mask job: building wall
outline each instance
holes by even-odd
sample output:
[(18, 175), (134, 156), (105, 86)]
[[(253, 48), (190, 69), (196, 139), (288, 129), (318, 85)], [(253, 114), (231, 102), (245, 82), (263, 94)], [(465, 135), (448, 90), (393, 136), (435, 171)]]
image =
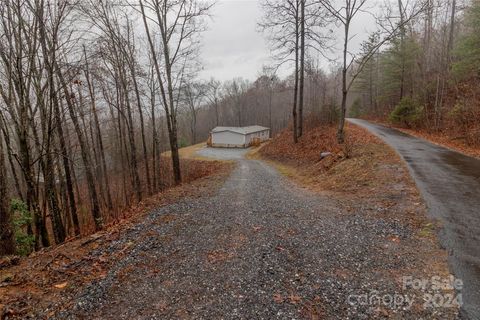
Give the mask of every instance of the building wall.
[(269, 130), (266, 130), (262, 131), (251, 133), (247, 135), (246, 136), (246, 144), (249, 145), (251, 141), (255, 138), (259, 138), (261, 142), (268, 140), (269, 138)]
[(221, 147), (245, 147), (245, 136), (242, 134), (229, 131), (224, 131), (220, 132), (212, 132), (212, 146)]

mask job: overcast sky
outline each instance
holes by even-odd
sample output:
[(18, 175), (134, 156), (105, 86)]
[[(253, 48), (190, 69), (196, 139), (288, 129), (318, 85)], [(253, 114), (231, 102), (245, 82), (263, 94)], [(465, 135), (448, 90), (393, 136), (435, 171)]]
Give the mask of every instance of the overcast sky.
[[(206, 79), (213, 77), (222, 81), (240, 77), (252, 80), (256, 79), (263, 65), (271, 64), (270, 51), (262, 34), (257, 31), (257, 22), (262, 18), (262, 11), (257, 0), (219, 0), (212, 10), (212, 20), (208, 22), (208, 30), (203, 36), (202, 58), (204, 69), (200, 74), (201, 78)], [(351, 28), (357, 34), (352, 43), (352, 50), (357, 49), (360, 42), (365, 39), (368, 32), (373, 30), (374, 24), (370, 16), (362, 14)], [(280, 76), (285, 76), (288, 70), (280, 71)], [(325, 60), (322, 65), (327, 66)]]
[(213, 77), (219, 80), (227, 80), (236, 77), (241, 77), (252, 80), (255, 79), (263, 64), (268, 63), (270, 52), (262, 35), (256, 31), (256, 25), (262, 15), (262, 13), (257, 0), (222, 0), (217, 2), (212, 13), (212, 20), (208, 22), (209, 31), (205, 32), (203, 37), (202, 58), (204, 65), (204, 71), (199, 75), (203, 78)]

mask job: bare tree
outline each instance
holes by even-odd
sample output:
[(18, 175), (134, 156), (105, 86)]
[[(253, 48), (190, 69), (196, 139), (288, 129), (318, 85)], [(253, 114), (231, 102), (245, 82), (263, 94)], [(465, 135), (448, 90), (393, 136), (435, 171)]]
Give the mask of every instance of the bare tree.
[(191, 143), (196, 145), (197, 141), (196, 133), (197, 131), (197, 114), (200, 108), (204, 102), (206, 96), (207, 86), (205, 83), (199, 82), (187, 82), (182, 86), (183, 98), (184, 102), (187, 107), (189, 111), (191, 121), (190, 125), (191, 135)]
[(219, 101), (221, 98), (221, 83), (213, 78), (207, 83), (207, 87), (206, 96), (210, 104), (214, 107), (215, 113), (215, 126), (218, 126), (220, 121), (219, 118), (220, 117), (219, 112)]
[[(177, 1), (165, 0), (139, 0), (140, 8), (151, 55), (153, 59), (162, 101), (166, 116), (175, 182), (180, 184), (181, 180), (180, 162), (178, 148), (177, 105), (178, 105), (177, 94), (181, 80), (187, 68), (186, 62), (194, 61), (198, 47), (198, 35), (204, 28), (202, 21), (211, 8), (211, 4), (199, 2), (195, 0), (181, 0)], [(157, 29), (160, 37), (159, 42), (161, 54), (159, 54), (154, 37), (156, 33), (151, 31), (150, 23)]]
[[(401, 10), (401, 21), (395, 21), (389, 30), (387, 25), (383, 29), (383, 38), (365, 55), (358, 61), (355, 56), (349, 50), (350, 41), (352, 37), (350, 28), (355, 17), (360, 13), (364, 12), (366, 6), (367, 0), (343, 0), (339, 1), (325, 0), (319, 0), (323, 7), (330, 13), (334, 20), (342, 25), (343, 29), (342, 71), (342, 97), (340, 109), (340, 114), (337, 133), (337, 139), (339, 143), (343, 143), (345, 138), (344, 131), (346, 113), (347, 99), (348, 93), (354, 81), (365, 65), (370, 59), (380, 48), (384, 44), (397, 34), (398, 30), (402, 30), (407, 24), (423, 10), (423, 5), (419, 7), (414, 6), (409, 16), (405, 16), (404, 10)], [(348, 73), (350, 69), (355, 62), (357, 62), (357, 67), (350, 76)], [(401, 0), (399, 4), (401, 7)]]
[(12, 123), (17, 138), (18, 152), (17, 161), (22, 172), (24, 182), (26, 186), (25, 201), (29, 210), (33, 214), (35, 229), (29, 227), (29, 233), (35, 232), (35, 248), (50, 245), (46, 224), (40, 209), (39, 201), (39, 195), (37, 191), (35, 177), (35, 169), (32, 146), (30, 139), (31, 124), (36, 111), (33, 107), (30, 94), (33, 89), (34, 78), (38, 75), (36, 53), (40, 50), (38, 40), (38, 18), (30, 7), (22, 6), (22, 1), (16, 0), (10, 0), (0, 3), (0, 21), (3, 35), (0, 39), (0, 53), (2, 68), (7, 76), (6, 86), (0, 85), (0, 93), (7, 109), (7, 113)]
[(304, 8), (304, 0), (291, 0), (285, 1), (265, 0), (262, 4), (264, 15), (263, 21), (258, 24), (262, 31), (268, 33), (268, 39), (271, 45), (272, 50), (275, 54), (274, 59), (278, 61), (277, 64), (278, 67), (292, 60), (294, 61), (294, 76), (292, 113), (293, 129), (293, 139), (296, 144), (298, 140), (298, 120), (297, 116), (298, 104), (299, 76), (300, 38), (301, 25), (304, 25), (302, 17), (301, 7)]
[(294, 61), (294, 75), (292, 117), (293, 119), (293, 137), (295, 144), (299, 137), (303, 134), (305, 61), (306, 54), (308, 49), (318, 52), (322, 52), (325, 48), (325, 44), (326, 38), (323, 34), (322, 29), (326, 23), (322, 9), (316, 1), (300, 0), (290, 0), (286, 1), (272, 0), (263, 0), (262, 7), (264, 11), (264, 18), (259, 24), (260, 30), (266, 33), (271, 46), (277, 65), (275, 69), (286, 63)]
[(15, 245), (13, 227), (11, 215), (9, 205), (8, 199), (7, 178), (6, 180), (7, 174), (6, 165), (4, 159), (5, 151), (3, 145), (3, 139), (0, 138), (0, 206), (0, 256), (4, 255), (15, 254)]

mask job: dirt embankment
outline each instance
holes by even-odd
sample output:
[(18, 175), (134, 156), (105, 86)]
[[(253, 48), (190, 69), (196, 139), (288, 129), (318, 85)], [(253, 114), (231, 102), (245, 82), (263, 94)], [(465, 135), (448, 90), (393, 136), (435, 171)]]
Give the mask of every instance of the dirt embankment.
[(435, 131), (430, 129), (421, 127), (411, 128), (407, 128), (397, 125), (391, 123), (382, 118), (374, 117), (367, 117), (369, 116), (361, 118), (369, 121), (386, 126), (386, 127), (393, 128), (416, 137), (426, 140), (433, 143), (476, 158), (480, 158), (480, 132), (480, 122), (475, 122), (474, 125), (466, 127), (461, 125), (457, 126), (453, 124), (444, 128)]
[(332, 126), (320, 126), (307, 131), (297, 144), (293, 143), (290, 130), (281, 133), (270, 142), (255, 152), (253, 156), (257, 156), (272, 162), (282, 172), (309, 189), (322, 192), (331, 192), (340, 195), (361, 196), (379, 193), (384, 195), (399, 192), (393, 186), (401, 184), (410, 190), (412, 194), (418, 194), (405, 166), (398, 155), (378, 138), (372, 135), (365, 130), (351, 124), (346, 125), (346, 141), (345, 145), (339, 145), (335, 138), (336, 128)]
[[(205, 161), (189, 157), (182, 160), (183, 175), (185, 183), (179, 186), (168, 188), (161, 192), (150, 197), (122, 212), (121, 219), (111, 222), (104, 230), (79, 239), (75, 239), (60, 245), (47, 248), (23, 258), (16, 257), (0, 258), (0, 319), (27, 318), (35, 314), (34, 310), (48, 310), (59, 304), (68, 307), (70, 299), (87, 284), (105, 277), (113, 264), (130, 250), (129, 244), (110, 252), (101, 248), (113, 247), (123, 233), (136, 225), (153, 209), (167, 205), (185, 197), (198, 197), (214, 191), (225, 180), (233, 167), (232, 163), (221, 161)], [(169, 223), (166, 219), (163, 223)]]

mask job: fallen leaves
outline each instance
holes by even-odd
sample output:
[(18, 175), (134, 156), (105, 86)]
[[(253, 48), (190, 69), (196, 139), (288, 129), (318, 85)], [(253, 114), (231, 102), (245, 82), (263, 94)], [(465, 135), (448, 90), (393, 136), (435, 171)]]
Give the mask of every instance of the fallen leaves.
[(4, 274), (0, 274), (0, 284), (2, 283), (9, 282), (13, 281), (14, 277), (15, 276), (11, 273), (2, 273)]
[(6, 267), (18, 265), (20, 261), (20, 257), (16, 256), (7, 256), (3, 257), (0, 257), (0, 269), (2, 268), (6, 268)]
[(284, 299), (282, 295), (278, 293), (276, 293), (273, 295), (273, 299), (275, 303), (280, 304), (284, 302)]
[(169, 214), (164, 214), (159, 217), (157, 221), (158, 221), (159, 224), (167, 224), (174, 221), (177, 217), (175, 215)]
[(289, 294), (288, 299), (290, 303), (295, 305), (301, 302), (302, 300), (302, 298), (300, 296), (296, 295), (290, 295)]
[(231, 252), (227, 252), (222, 250), (213, 250), (215, 251), (210, 251), (207, 255), (207, 261), (211, 264), (213, 264), (225, 261), (230, 259), (235, 255)]
[(55, 284), (54, 286), (55, 288), (60, 289), (64, 289), (66, 286), (67, 288), (68, 282), (61, 282), (63, 283)]
[(336, 143), (335, 136), (335, 126), (320, 126), (309, 130), (308, 130), (296, 144), (293, 142), (291, 130), (284, 130), (269, 143), (260, 149), (260, 154), (274, 160), (286, 160), (295, 161), (301, 163), (319, 161), (321, 152), (328, 151), (334, 153), (341, 151), (341, 147)]
[(279, 293), (275, 293), (274, 295), (273, 293), (273, 301), (278, 304), (284, 303), (286, 302), (295, 305), (301, 303), (302, 299), (299, 295), (293, 294), (292, 294), (285, 296)]
[(392, 242), (396, 243), (400, 243), (400, 239), (399, 237), (395, 235), (392, 235), (387, 238)]

